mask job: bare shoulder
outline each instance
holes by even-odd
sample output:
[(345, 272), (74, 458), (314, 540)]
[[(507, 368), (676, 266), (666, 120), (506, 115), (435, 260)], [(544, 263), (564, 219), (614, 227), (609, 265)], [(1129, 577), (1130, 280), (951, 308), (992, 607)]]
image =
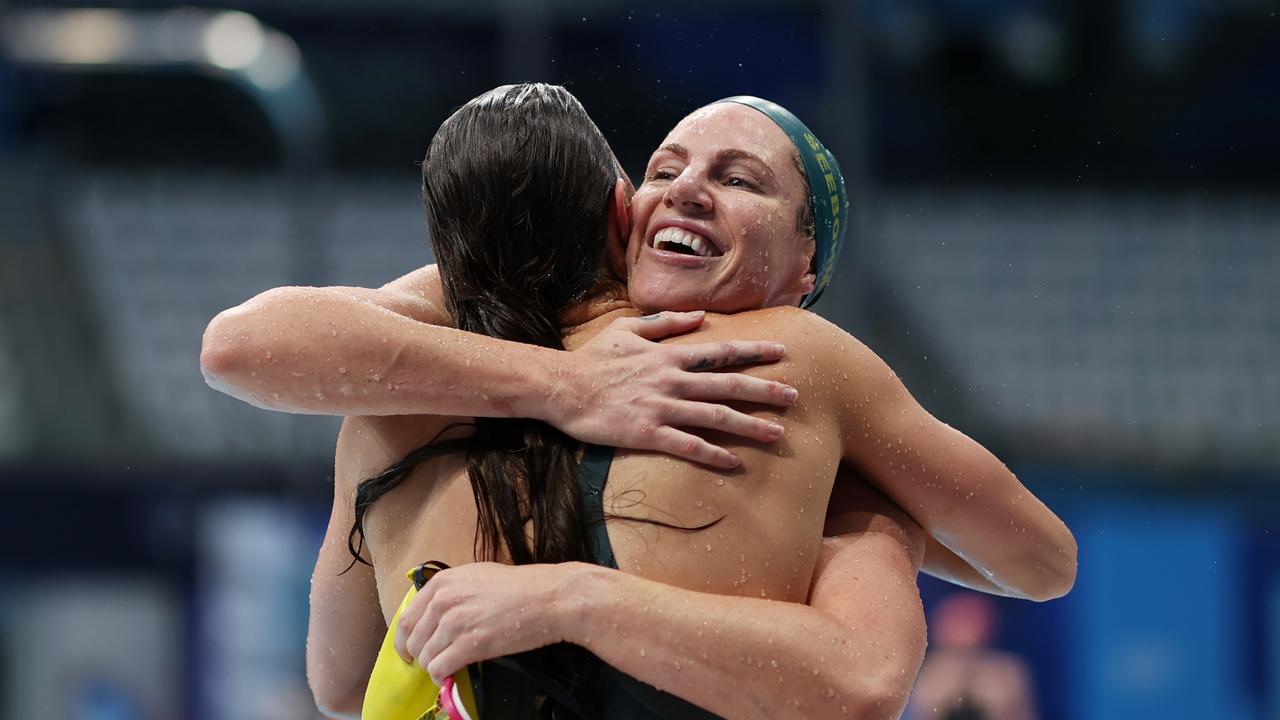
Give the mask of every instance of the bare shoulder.
[(352, 491), (359, 482), (380, 474), (415, 450), (431, 442), (447, 427), (454, 424), (465, 424), (467, 419), (422, 415), (406, 416), (351, 416), (344, 418), (339, 432), (335, 456), (335, 482), (341, 490), (344, 486)]
[(839, 326), (812, 312), (791, 306), (781, 306), (732, 314), (710, 316), (707, 324), (734, 330), (756, 329), (755, 332), (768, 335), (778, 340), (815, 353), (820, 351), (824, 353), (871, 352), (866, 346)]
[(858, 339), (837, 325), (814, 313), (796, 307), (784, 306), (745, 312), (732, 315), (719, 315), (708, 318), (707, 325), (720, 330), (725, 339), (768, 339), (777, 341), (787, 346), (787, 359), (802, 364), (812, 364), (816, 377), (843, 384), (853, 380), (859, 383), (884, 380), (898, 384), (898, 378), (871, 349)]

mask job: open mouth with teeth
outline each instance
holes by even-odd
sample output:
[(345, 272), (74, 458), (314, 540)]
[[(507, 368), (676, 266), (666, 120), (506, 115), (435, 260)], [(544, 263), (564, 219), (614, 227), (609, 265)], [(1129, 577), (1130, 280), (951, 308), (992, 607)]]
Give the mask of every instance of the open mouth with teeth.
[(717, 257), (723, 254), (709, 239), (676, 227), (666, 227), (656, 232), (650, 243), (651, 247), (660, 250), (689, 255), (704, 257)]

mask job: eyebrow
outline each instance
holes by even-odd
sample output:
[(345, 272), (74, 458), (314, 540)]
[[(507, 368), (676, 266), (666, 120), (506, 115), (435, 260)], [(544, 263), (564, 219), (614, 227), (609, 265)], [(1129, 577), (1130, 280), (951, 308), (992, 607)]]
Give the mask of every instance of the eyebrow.
[[(716, 155), (717, 162), (725, 162), (740, 159), (756, 162), (772, 179), (773, 174), (772, 170), (766, 162), (757, 155), (742, 149), (732, 148), (719, 151)], [(683, 160), (688, 160), (689, 153), (686, 147), (678, 143), (672, 142), (661, 146), (658, 150), (671, 152)]]
[(659, 150), (671, 152), (681, 158), (687, 160), (689, 154), (687, 148), (678, 143), (672, 142), (673, 143), (668, 143), (660, 147)]
[(722, 162), (740, 159), (751, 161), (757, 164), (771, 177), (773, 176), (772, 170), (769, 166), (763, 159), (756, 155), (747, 151), (739, 149), (726, 149), (717, 154), (717, 160)]

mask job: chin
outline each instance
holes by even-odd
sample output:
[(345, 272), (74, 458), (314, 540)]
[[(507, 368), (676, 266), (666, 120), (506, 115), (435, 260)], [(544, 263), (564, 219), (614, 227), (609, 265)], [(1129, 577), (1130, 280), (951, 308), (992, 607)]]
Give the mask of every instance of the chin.
[(674, 283), (664, 282), (660, 279), (633, 278), (629, 286), (629, 294), (632, 304), (642, 312), (651, 313), (662, 311), (671, 311), (680, 312), (698, 310), (707, 310), (716, 311), (712, 299), (707, 297), (705, 289), (685, 283)]

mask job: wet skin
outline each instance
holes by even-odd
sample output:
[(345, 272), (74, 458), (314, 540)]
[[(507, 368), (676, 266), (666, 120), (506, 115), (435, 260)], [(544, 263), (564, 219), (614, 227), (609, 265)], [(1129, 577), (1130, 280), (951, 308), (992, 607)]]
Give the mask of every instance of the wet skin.
[[(799, 210), (808, 199), (792, 145), (783, 131), (759, 111), (741, 105), (726, 103), (703, 107), (680, 122), (664, 140), (647, 165), (644, 181), (631, 200), (632, 230), (627, 254), (629, 297), (640, 310), (703, 310), (726, 313), (783, 305), (795, 305), (812, 286), (813, 275), (808, 272), (814, 245), (798, 226)], [(697, 236), (704, 253), (692, 254), (662, 239), (672, 230)]]

